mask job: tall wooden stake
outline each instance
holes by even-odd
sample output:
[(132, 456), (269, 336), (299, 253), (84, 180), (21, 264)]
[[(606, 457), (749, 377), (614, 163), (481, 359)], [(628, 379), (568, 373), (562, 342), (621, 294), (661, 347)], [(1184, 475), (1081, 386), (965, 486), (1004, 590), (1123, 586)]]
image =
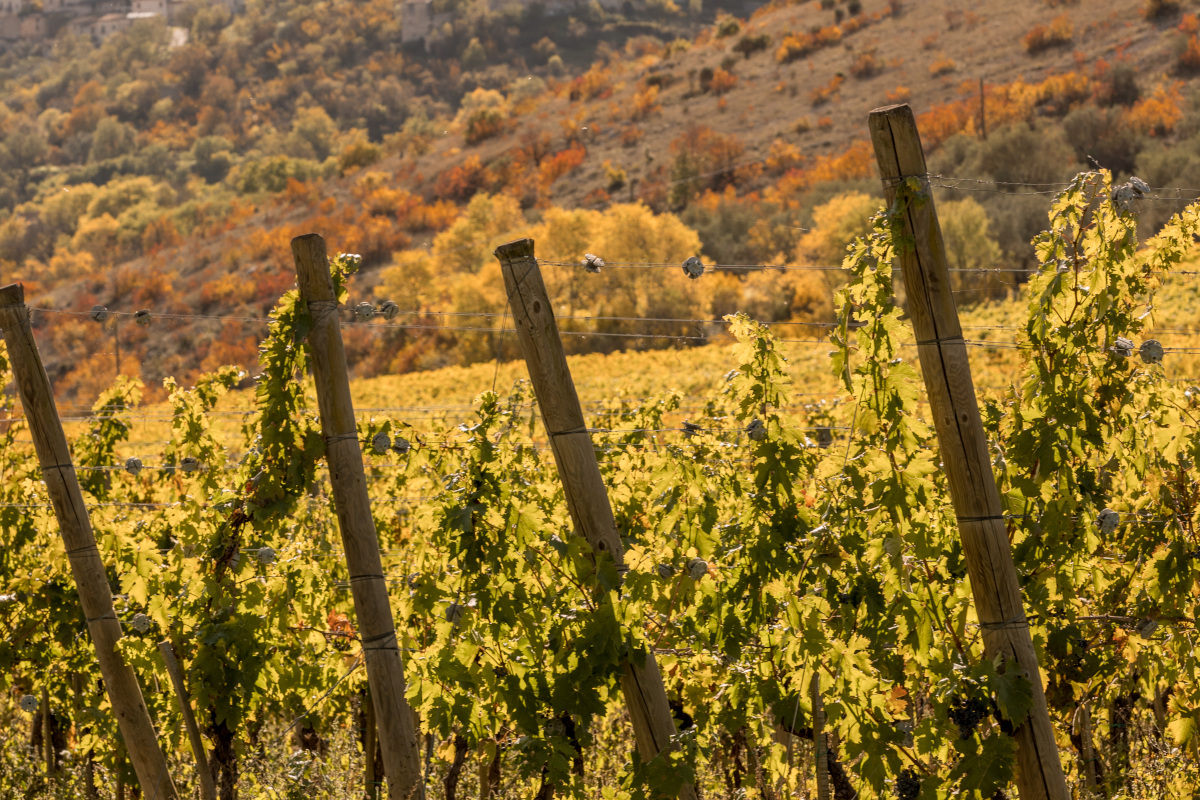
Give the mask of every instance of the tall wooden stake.
[(365, 796), (369, 800), (376, 800), (378, 796), (378, 779), (375, 768), (376, 763), (375, 759), (377, 746), (376, 725), (374, 706), (368, 686), (365, 696), (366, 704), (364, 740), (364, 770)]
[(53, 743), (51, 710), (50, 709), (48, 688), (44, 685), (41, 690), (43, 753), (47, 778), (53, 777), (56, 766), (56, 756)]
[(831, 796), (828, 758), (829, 754), (829, 741), (825, 731), (826, 716), (820, 691), (820, 667), (818, 666), (814, 671), (811, 681), (812, 727), (814, 748), (815, 776), (818, 800), (830, 800)]
[(406, 683), (365, 478), (364, 467), (350, 391), (344, 347), (337, 314), (337, 303), (324, 241), (318, 234), (308, 234), (291, 240), (301, 298), (313, 317), (308, 340), (335, 506), (343, 542), (381, 746), (389, 800), (411, 800), (425, 796), (414, 715), (406, 699)]
[(981, 77), (979, 81), (980, 113), (980, 138), (985, 141), (987, 140), (986, 107), (984, 79)]
[(119, 378), (121, 374), (121, 357), (119, 335), (119, 317), (113, 317), (113, 330), (116, 376)]
[(1097, 783), (1096, 759), (1092, 737), (1092, 729), (1090, 719), (1089, 702), (1086, 698), (1078, 705), (1073, 721), (1076, 735), (1080, 737), (1080, 752), (1083, 763), (1085, 778), (1085, 783), (1089, 796), (1096, 791)]
[(904, 217), (904, 234), (914, 245), (898, 252), (922, 370), (965, 555), (986, 657), (1005, 656), (1009, 669), (1020, 669), (1030, 680), (1033, 693), (1032, 711), (1014, 732), (1018, 747), (1017, 785), (1022, 800), (1070, 800), (1063, 772), (1009, 543), (1003, 509), (993, 473), (948, 270), (945, 249), (926, 174), (926, 164), (913, 114), (907, 104), (873, 110), (868, 121), (888, 204), (894, 202), (900, 182), (913, 175), (923, 182), (921, 203), (909, 202)]
[(48, 491), (53, 506), (108, 696), (146, 800), (175, 800), (178, 796), (135, 674), (115, 646), (122, 636), (121, 626), (115, 614), (108, 577), (98, 549), (66, 439), (54, 402), (49, 380), (33, 337), (22, 285), (16, 284), (0, 288), (0, 328), (6, 341), (12, 369)]
[[(611, 556), (619, 575), (624, 571), (623, 545), (616, 529), (613, 513), (566, 359), (551, 306), (534, 254), (534, 241), (523, 239), (500, 246), (495, 253), (500, 263), (517, 332), (561, 480), (571, 519), (599, 557)], [(637, 747), (643, 759), (652, 759), (669, 746), (676, 730), (662, 678), (653, 654), (648, 653), (643, 666), (624, 663), (621, 684), (635, 732)], [(694, 786), (684, 785), (678, 797), (693, 800), (696, 796)]]
[(184, 724), (189, 738), (189, 742), (195, 759), (202, 800), (216, 800), (217, 793), (200, 730), (196, 721), (184, 680), (183, 672), (177, 660), (170, 640), (162, 640), (158, 646), (181, 708)]

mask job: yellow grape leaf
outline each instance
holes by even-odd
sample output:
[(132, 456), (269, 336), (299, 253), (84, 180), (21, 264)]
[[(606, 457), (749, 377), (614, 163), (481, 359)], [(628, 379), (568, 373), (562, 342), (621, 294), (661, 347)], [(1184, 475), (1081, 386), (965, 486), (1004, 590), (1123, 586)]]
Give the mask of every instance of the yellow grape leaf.
[(1187, 716), (1175, 719), (1170, 722), (1167, 727), (1168, 734), (1173, 742), (1180, 747), (1185, 747), (1196, 737), (1198, 729), (1197, 720), (1193, 717)]
[(454, 738), (448, 738), (437, 750), (437, 756), (440, 760), (448, 762), (453, 761), (455, 754), (455, 742)]

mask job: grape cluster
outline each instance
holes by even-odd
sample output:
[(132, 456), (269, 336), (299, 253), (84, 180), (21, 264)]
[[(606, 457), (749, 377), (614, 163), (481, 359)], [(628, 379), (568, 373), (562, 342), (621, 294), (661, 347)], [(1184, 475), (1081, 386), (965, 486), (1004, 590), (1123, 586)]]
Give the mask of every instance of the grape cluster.
[(913, 770), (906, 768), (895, 779), (894, 790), (898, 800), (916, 800), (920, 793), (921, 787), (921, 782)]
[(959, 738), (965, 740), (971, 737), (980, 721), (987, 717), (990, 712), (989, 706), (978, 698), (970, 697), (958, 697), (954, 702), (949, 711), (949, 719), (959, 728)]

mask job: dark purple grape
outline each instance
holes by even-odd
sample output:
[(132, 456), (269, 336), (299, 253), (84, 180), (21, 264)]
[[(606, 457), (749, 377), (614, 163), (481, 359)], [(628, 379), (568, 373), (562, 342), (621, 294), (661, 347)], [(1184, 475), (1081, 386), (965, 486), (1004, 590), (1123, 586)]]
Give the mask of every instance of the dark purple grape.
[(987, 704), (977, 698), (971, 697), (960, 697), (955, 699), (948, 713), (950, 721), (958, 727), (960, 739), (968, 739), (973, 735), (979, 722), (989, 715), (990, 710)]
[(916, 800), (920, 793), (921, 787), (921, 782), (916, 774), (913, 770), (906, 768), (895, 779), (894, 790), (898, 800)]

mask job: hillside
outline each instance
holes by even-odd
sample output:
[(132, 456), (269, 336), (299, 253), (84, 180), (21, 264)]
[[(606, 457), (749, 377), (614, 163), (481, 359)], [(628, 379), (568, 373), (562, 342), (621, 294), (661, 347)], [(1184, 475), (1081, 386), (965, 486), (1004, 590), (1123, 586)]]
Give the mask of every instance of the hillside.
[[(1127, 59), (1149, 91), (1173, 69), (1172, 42), (1167, 34), (1179, 19), (1144, 20), (1140, 0), (1092, 4), (1061, 4), (1032, 0), (1001, 4), (953, 0), (906, 3), (865, 0), (860, 17), (846, 15), (847, 4), (802, 3), (761, 10), (744, 22), (729, 17), (703, 33), (687, 50), (648, 53), (599, 66), (533, 113), (515, 121), (513, 132), (471, 152), (454, 140), (419, 163), (418, 172), (429, 174), (445, 167), (442, 158), (464, 159), (475, 153), (484, 161), (519, 145), (523, 137), (541, 134), (558, 135), (563, 120), (579, 121), (589, 160), (550, 193), (551, 203), (573, 205), (585, 203), (588, 194), (607, 186), (600, 164), (609, 159), (652, 196), (647, 184), (675, 177), (662, 172), (686, 130), (703, 125), (717, 134), (737, 137), (744, 152), (720, 167), (765, 162), (777, 140), (797, 149), (796, 163), (810, 165), (845, 153), (849, 144), (865, 139), (865, 115), (873, 108), (893, 102), (909, 102), (921, 113), (970, 98), (976, 115), (968, 132), (977, 132), (979, 80), (1003, 96), (1017, 81), (1034, 86), (1048, 77), (1073, 72), (1090, 76), (1100, 60)], [(1027, 31), (1066, 15), (1073, 33), (1067, 41), (1031, 55), (1022, 43)], [(839, 28), (824, 47), (819, 33), (810, 52), (787, 62), (779, 59), (786, 37)], [(860, 157), (833, 177), (870, 177), (873, 160)], [(725, 70), (706, 91), (701, 76), (704, 71)], [(631, 145), (630, 127), (640, 130), (643, 138)], [(925, 131), (934, 146), (946, 135)], [(652, 102), (646, 99), (646, 87), (657, 88)], [(1039, 114), (1052, 115), (1055, 109), (1041, 108)], [(862, 20), (856, 31), (849, 22)]]
[[(1200, 66), (1200, 18), (1164, 0), (1127, 10), (1166, 58), (1161, 73), (1140, 72), (1131, 41), (1103, 58), (1065, 53), (1090, 41), (1102, 50), (1111, 25), (1068, 3), (1021, 37), (1023, 57), (1051, 59), (1044, 74), (953, 86), (947, 53), (925, 68), (930, 104), (920, 115), (931, 174), (904, 175), (882, 215), (868, 147), (852, 133), (819, 153), (797, 143), (836, 129), (832, 117), (778, 132), (752, 115), (754, 83), (732, 63), (709, 67), (727, 48), (801, 72), (819, 56), (854, 55), (851, 73), (800, 104), (814, 115), (839, 109), (872, 81), (871, 35), (915, 18), (912, 10), (827, 1), (765, 8), (746, 22), (722, 15), (692, 43), (633, 41), (569, 80), (462, 93), (462, 105), (377, 143), (350, 120), (298, 99), (227, 117), (200, 139), (172, 96), (157, 131), (93, 159), (101, 130), (127, 124), (108, 112), (130, 84), (168, 76), (145, 64), (98, 80), (62, 59), (12, 93), (9, 136), (70, 132), (15, 184), (26, 195), (0, 223), (13, 274), (29, 272), (34, 336), (49, 362), (69, 443), (62, 440), (22, 353), (23, 305), (0, 308), (11, 351), (0, 358), (0, 718), (0, 796), (186, 797), (658, 800), (817, 798), (1186, 797), (1200, 787), (1200, 429), (1200, 202), (1162, 223), (1200, 184), (1200, 104), (1183, 79)], [(333, 301), (302, 303), (293, 291), (288, 238), (310, 229), (328, 237)], [(320, 30), (299, 25), (314, 48), (267, 47), (284, 70), (239, 70), (240, 89), (317, 87)], [(515, 333), (531, 355), (552, 310), (583, 409), (574, 407), (560, 366), (545, 358), (533, 393)], [(492, 248), (518, 234), (535, 238), (542, 276), (509, 263), (510, 306)], [(604, 157), (601, 189), (587, 177), (607, 152), (638, 152), (661, 121), (665, 149), (633, 173)], [(256, 16), (282, 9), (255, 5), (216, 34), (212, 52), (243, 53)], [(953, 8), (939, 37), (982, 37), (987, 22)], [(210, 150), (223, 125), (245, 137), (246, 149)], [(485, 43), (472, 36), (460, 59), (490, 70)], [(901, 146), (909, 108), (881, 112)], [(673, 112), (713, 102), (718, 126)], [(247, 127), (259, 113), (292, 121), (288, 131)], [(543, 113), (560, 128), (525, 136), (518, 127)], [(631, 146), (609, 151), (612, 129), (643, 132)], [(356, 420), (347, 407), (339, 346), (344, 340)], [(86, 159), (78, 151), (85, 118), (96, 122)], [(316, 236), (293, 244), (312, 269)], [(665, 77), (697, 70), (694, 93)], [(372, 75), (364, 52), (342, 61)], [(116, 50), (154, 32), (141, 25)], [(916, 47), (888, 56), (895, 71)]]
[[(723, 14), (691, 40), (676, 35), (703, 18), (666, 9), (630, 37), (613, 14), (593, 11), (529, 29), (544, 35), (527, 50), (490, 16), (467, 17), (430, 57), (404, 50), (386, 4), (249, 4), (245, 17), (213, 21), (198, 14), (189, 48), (170, 50), (148, 25), (91, 50), (85, 42), (67, 41), (50, 58), (9, 59), (8, 139), (11, 214), (0, 226), (0, 275), (29, 282), (34, 307), (75, 313), (37, 315), (59, 396), (86, 405), (119, 369), (155, 385), (167, 374), (189, 378), (227, 362), (253, 369), (263, 316), (293, 280), (287, 241), (298, 233), (321, 231), (333, 249), (362, 254), (364, 270), (351, 286), (352, 302), (394, 300), (407, 314), (388, 330), (366, 332), (349, 343), (360, 375), (483, 361), (494, 355), (490, 334), (455, 329), (488, 328), (505, 304), (489, 251), (500, 241), (535, 233), (542, 257), (573, 261), (592, 249), (608, 260), (678, 263), (694, 253), (721, 264), (835, 263), (879, 193), (864, 140), (867, 109), (904, 99), (917, 109), (932, 169), (946, 176), (1040, 183), (1063, 180), (1093, 154), (1118, 173), (1138, 171), (1155, 185), (1200, 185), (1200, 151), (1189, 139), (1200, 127), (1186, 84), (1200, 60), (1196, 20), (1173, 3), (916, 3), (869, 2), (769, 4), (742, 20)], [(579, 316), (714, 319), (738, 309), (772, 322), (827, 320), (831, 284), (748, 270), (714, 274), (682, 294), (663, 295), (661, 279), (634, 280), (619, 301), (607, 281), (575, 294), (573, 277), (556, 284)], [(964, 249), (960, 266), (1031, 267), (1030, 238), (1045, 222), (1046, 197), (1002, 186), (955, 184), (987, 192), (938, 189)], [(692, 324), (610, 324), (604, 330), (631, 338), (576, 343), (583, 349), (663, 345), (634, 333), (681, 334)], [(1005, 295), (1013, 280), (998, 275), (965, 302)], [(85, 313), (96, 304), (112, 310), (101, 335)], [(1147, 233), (1174, 205), (1159, 202), (1146, 215)], [(156, 315), (149, 329), (131, 324), (139, 308)], [(82, 64), (95, 60), (107, 82), (91, 81)], [(986, 125), (979, 125), (980, 80)], [(322, 13), (334, 27), (309, 24)], [(446, 314), (471, 315), (451, 326)], [(290, 20), (268, 36), (280, 14)]]

